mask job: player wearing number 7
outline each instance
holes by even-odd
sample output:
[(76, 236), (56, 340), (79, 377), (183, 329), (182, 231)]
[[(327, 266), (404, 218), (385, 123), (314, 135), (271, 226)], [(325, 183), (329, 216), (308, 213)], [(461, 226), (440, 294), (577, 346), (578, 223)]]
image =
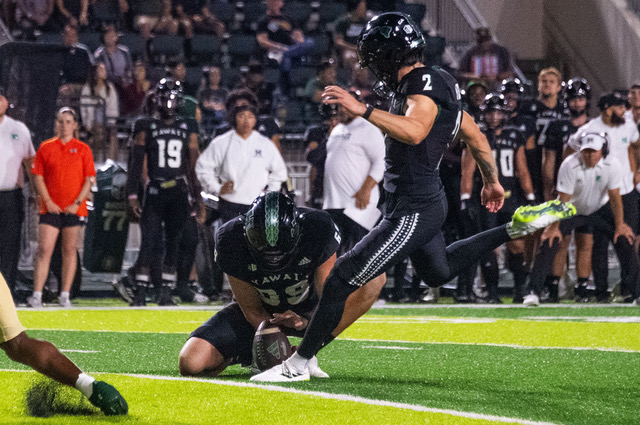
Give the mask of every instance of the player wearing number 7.
[[(247, 213), (224, 224), (216, 233), (216, 262), (228, 276), (236, 301), (216, 314), (193, 332), (180, 353), (179, 368), (182, 375), (216, 376), (229, 365), (237, 363), (248, 366), (252, 363), (252, 344), (255, 331), (261, 322), (267, 320), (283, 329), (287, 335), (303, 336), (310, 318), (322, 293), (325, 280), (336, 262), (336, 251), (340, 244), (340, 235), (328, 213), (318, 210), (296, 207), (292, 200), (279, 192), (265, 192), (256, 198)], [(365, 286), (354, 292), (347, 302), (347, 307), (334, 335), (338, 334), (368, 310), (376, 300), (386, 279), (382, 274)], [(314, 358), (310, 365), (311, 376), (328, 377), (317, 366)], [(334, 338), (329, 334), (325, 343)]]
[[(159, 305), (172, 305), (171, 292), (176, 283), (176, 270), (179, 243), (190, 214), (199, 210), (200, 194), (200, 186), (195, 175), (195, 163), (199, 155), (197, 123), (193, 120), (180, 118), (177, 113), (182, 104), (183, 98), (181, 83), (170, 78), (164, 78), (155, 87), (155, 101), (159, 117), (146, 117), (137, 120), (134, 125), (132, 150), (127, 185), (130, 206), (134, 214), (140, 217), (141, 242), (135, 278), (135, 296), (132, 305), (145, 305), (146, 290), (150, 282), (150, 265), (154, 262), (163, 263), (162, 282), (159, 301)], [(156, 235), (164, 230), (164, 258), (154, 258), (159, 250), (155, 249)], [(143, 204), (137, 197), (145, 164), (147, 171), (147, 181)]]

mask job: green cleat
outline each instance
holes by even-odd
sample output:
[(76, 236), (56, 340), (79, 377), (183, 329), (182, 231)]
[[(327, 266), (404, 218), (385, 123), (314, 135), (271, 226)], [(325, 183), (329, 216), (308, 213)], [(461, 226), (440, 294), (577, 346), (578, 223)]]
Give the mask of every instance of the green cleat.
[(121, 415), (126, 415), (128, 412), (128, 405), (126, 401), (118, 391), (116, 388), (103, 381), (93, 381), (93, 392), (89, 400), (92, 404), (100, 409), (106, 416)]
[(510, 237), (514, 239), (528, 235), (546, 227), (551, 224), (557, 221), (569, 218), (576, 215), (576, 209), (571, 203), (563, 203), (558, 200), (552, 200), (538, 205), (530, 206), (520, 206), (513, 215), (511, 223), (507, 225), (507, 231)]

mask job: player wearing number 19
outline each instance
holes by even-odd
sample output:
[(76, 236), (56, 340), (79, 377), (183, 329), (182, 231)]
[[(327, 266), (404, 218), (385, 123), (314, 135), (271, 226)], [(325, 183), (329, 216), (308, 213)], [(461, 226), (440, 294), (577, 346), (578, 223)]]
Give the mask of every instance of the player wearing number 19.
[[(195, 163), (199, 155), (197, 123), (193, 120), (180, 118), (177, 114), (183, 99), (181, 82), (166, 78), (158, 83), (155, 90), (156, 105), (160, 118), (147, 117), (137, 120), (134, 126), (132, 157), (127, 184), (130, 207), (136, 215), (140, 216), (141, 243), (135, 280), (135, 296), (132, 305), (145, 305), (146, 289), (150, 282), (149, 269), (152, 262), (163, 263), (162, 284), (159, 301), (159, 305), (172, 305), (171, 292), (175, 286), (177, 258), (179, 243), (191, 211), (198, 211), (197, 203), (200, 199), (200, 187), (195, 175)], [(164, 230), (165, 245), (164, 258), (154, 258), (154, 243), (157, 233)], [(146, 160), (148, 182), (142, 207), (137, 196), (143, 169)]]

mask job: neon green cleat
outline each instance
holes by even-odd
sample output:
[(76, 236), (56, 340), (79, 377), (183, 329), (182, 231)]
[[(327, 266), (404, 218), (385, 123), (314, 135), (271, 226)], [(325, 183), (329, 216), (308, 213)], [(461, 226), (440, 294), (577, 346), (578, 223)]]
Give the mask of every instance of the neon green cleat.
[(93, 381), (93, 392), (89, 400), (92, 404), (100, 409), (106, 416), (125, 415), (128, 413), (128, 405), (126, 401), (118, 391), (116, 388), (103, 381)]
[(570, 203), (563, 203), (558, 200), (552, 200), (544, 203), (532, 206), (520, 206), (513, 215), (511, 223), (507, 225), (507, 231), (510, 237), (514, 239), (525, 236), (545, 227), (557, 221), (569, 218), (576, 215), (576, 208)]

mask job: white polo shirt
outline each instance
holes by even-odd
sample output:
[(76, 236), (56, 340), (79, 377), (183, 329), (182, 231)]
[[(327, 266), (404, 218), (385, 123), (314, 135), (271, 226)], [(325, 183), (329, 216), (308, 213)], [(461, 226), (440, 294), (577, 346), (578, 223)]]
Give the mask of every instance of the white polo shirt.
[(195, 171), (200, 182), (206, 192), (218, 195), (223, 183), (229, 181), (234, 181), (234, 189), (232, 193), (220, 195), (225, 201), (245, 205), (249, 205), (266, 187), (270, 190), (279, 190), (281, 185), (287, 178), (287, 169), (282, 156), (271, 140), (254, 130), (246, 140), (241, 138), (233, 129), (213, 139), (209, 145), (199, 157), (196, 164)]
[(609, 200), (608, 190), (612, 190), (620, 188), (623, 173), (621, 165), (617, 159), (611, 156), (601, 159), (593, 168), (586, 168), (582, 162), (580, 153), (576, 152), (565, 159), (562, 163), (558, 172), (557, 191), (571, 195), (571, 200), (579, 215), (590, 215), (606, 204)]
[[(327, 158), (325, 162), (324, 183), (324, 196), (323, 209), (343, 209), (353, 203), (353, 197), (365, 181), (366, 177), (371, 176), (377, 183), (383, 178), (385, 165), (385, 149), (384, 136), (378, 128), (361, 117), (358, 117), (348, 124), (339, 124), (334, 127), (327, 141)], [(370, 202), (367, 208), (376, 208), (379, 197), (379, 190), (376, 185), (371, 193)]]
[(24, 174), (22, 168), (22, 160), (35, 157), (35, 150), (33, 146), (30, 133), (25, 124), (10, 117), (5, 115), (0, 124), (0, 191), (12, 190), (23, 187), (24, 179)]
[(626, 119), (623, 125), (613, 127), (605, 124), (600, 115), (579, 128), (577, 132), (569, 139), (568, 145), (576, 151), (579, 151), (579, 146), (577, 142), (580, 134), (584, 132), (607, 133), (610, 142), (609, 151), (609, 157), (617, 158), (622, 168), (623, 172), (620, 190), (620, 194), (624, 195), (629, 193), (634, 189), (633, 176), (629, 159), (629, 148), (630, 144), (637, 141), (640, 137), (637, 126), (632, 120)]

